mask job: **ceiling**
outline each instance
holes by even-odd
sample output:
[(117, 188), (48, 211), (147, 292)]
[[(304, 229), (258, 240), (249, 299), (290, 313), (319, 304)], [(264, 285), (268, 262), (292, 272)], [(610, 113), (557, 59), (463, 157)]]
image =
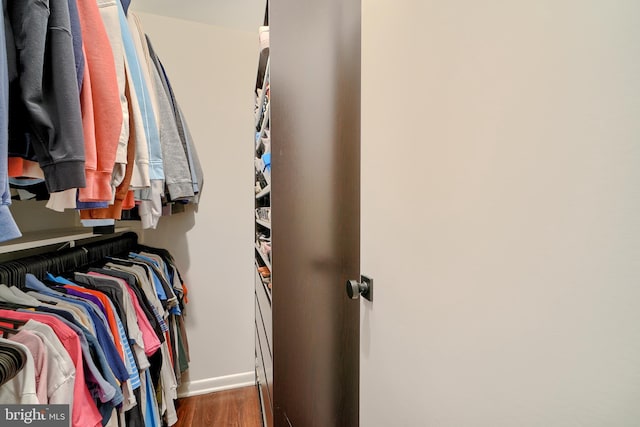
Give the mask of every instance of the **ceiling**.
[(132, 0), (132, 9), (139, 11), (193, 21), (218, 26), (233, 28), (238, 30), (255, 32), (263, 22), (265, 9), (265, 0)]

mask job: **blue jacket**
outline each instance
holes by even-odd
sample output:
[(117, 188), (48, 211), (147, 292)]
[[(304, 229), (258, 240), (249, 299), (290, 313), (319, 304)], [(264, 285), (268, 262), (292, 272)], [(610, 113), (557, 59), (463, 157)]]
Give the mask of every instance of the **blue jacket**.
[[(5, 241), (21, 237), (21, 234), (16, 224), (9, 209), (11, 201), (8, 179), (7, 163), (8, 149), (8, 81), (7, 58), (5, 35), (5, 31), (0, 31), (0, 196), (1, 200), (0, 207), (0, 241)], [(4, 8), (4, 0), (3, 1), (3, 10)]]

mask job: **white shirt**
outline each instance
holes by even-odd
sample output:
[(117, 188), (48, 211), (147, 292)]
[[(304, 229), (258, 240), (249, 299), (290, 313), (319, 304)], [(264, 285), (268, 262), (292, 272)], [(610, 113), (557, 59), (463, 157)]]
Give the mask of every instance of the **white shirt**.
[(23, 368), (15, 376), (0, 387), (0, 401), (4, 404), (39, 404), (36, 391), (36, 385), (34, 364), (34, 360), (31, 353), (27, 347), (20, 343), (11, 341), (4, 338), (0, 338), (0, 344), (3, 344), (19, 348), (26, 356), (26, 362)]
[(47, 372), (47, 395), (49, 404), (67, 404), (71, 405), (73, 402), (75, 375), (75, 367), (71, 358), (51, 327), (33, 320), (29, 320), (23, 327), (23, 329), (30, 331), (40, 337), (47, 348), (48, 365), (51, 367)]

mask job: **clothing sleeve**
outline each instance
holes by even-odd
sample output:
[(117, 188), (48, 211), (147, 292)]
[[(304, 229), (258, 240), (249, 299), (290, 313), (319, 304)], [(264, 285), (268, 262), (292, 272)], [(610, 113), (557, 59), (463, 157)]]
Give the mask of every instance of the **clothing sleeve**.
[(48, 192), (55, 192), (85, 186), (84, 166), (84, 145), (77, 83), (68, 5), (57, 1), (50, 4), (47, 0), (26, 0), (17, 2), (11, 2), (8, 8), (19, 65), (19, 76), (20, 98), (28, 115), (27, 124), (31, 137), (27, 137), (26, 145), (31, 144), (44, 174)]
[(203, 174), (199, 159), (188, 127), (174, 94), (165, 69), (154, 50), (149, 37), (146, 37), (146, 44), (149, 51), (149, 55), (153, 62), (163, 85), (166, 94), (171, 104), (178, 133), (188, 162), (188, 166), (190, 170), (192, 186), (195, 196), (192, 198), (194, 203), (198, 203), (203, 184)]
[(8, 142), (8, 79), (7, 56), (4, 31), (0, 31), (0, 241), (5, 241), (20, 237), (21, 235), (9, 209), (11, 202), (10, 192), (8, 182), (7, 164)]
[[(116, 189), (114, 203), (105, 208), (98, 208), (81, 210), (80, 213), (81, 220), (92, 219), (121, 219), (123, 208), (128, 195), (133, 173), (135, 163), (136, 145), (136, 128), (134, 124), (134, 116), (132, 112), (133, 105), (128, 102), (129, 112), (129, 125), (130, 129), (129, 136), (129, 141), (127, 145), (127, 159), (124, 177), (121, 183)], [(127, 83), (125, 90), (126, 95), (130, 96), (130, 87)]]
[(124, 49), (119, 18), (119, 0), (98, 0), (99, 9), (110, 44), (113, 54), (119, 93), (121, 108), (123, 117), (112, 177), (112, 187), (115, 189), (122, 181), (124, 177), (127, 160), (127, 146), (129, 138), (129, 116), (128, 102), (125, 92), (126, 81), (124, 59)]
[(164, 168), (165, 182), (171, 200), (176, 200), (194, 196), (189, 166), (185, 152), (177, 129), (176, 122), (172, 107), (155, 64), (149, 64), (153, 66), (151, 71), (152, 75), (152, 87), (156, 94), (156, 98), (158, 103), (158, 111), (160, 116), (159, 125), (160, 143), (162, 151), (162, 156)]
[[(112, 201), (112, 195), (111, 180), (122, 127), (123, 117), (113, 52), (100, 14), (96, 0), (79, 0), (77, 3), (85, 51), (85, 67), (89, 69), (91, 90), (92, 94), (96, 145), (96, 163), (95, 168), (87, 168), (86, 173), (87, 186), (79, 190), (79, 200), (83, 202), (98, 201)], [(83, 84), (83, 90), (87, 84), (86, 80)]]

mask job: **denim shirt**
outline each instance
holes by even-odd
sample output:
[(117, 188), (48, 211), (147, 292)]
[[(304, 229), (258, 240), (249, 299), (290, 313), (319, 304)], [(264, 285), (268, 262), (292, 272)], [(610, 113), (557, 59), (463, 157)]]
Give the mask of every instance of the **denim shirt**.
[[(11, 203), (11, 199), (8, 181), (7, 159), (8, 153), (8, 98), (9, 94), (8, 81), (7, 56), (5, 36), (5, 31), (0, 31), (0, 241), (6, 241), (21, 237), (21, 234), (15, 222), (9, 209)], [(7, 0), (3, 0), (3, 10), (5, 7)]]

